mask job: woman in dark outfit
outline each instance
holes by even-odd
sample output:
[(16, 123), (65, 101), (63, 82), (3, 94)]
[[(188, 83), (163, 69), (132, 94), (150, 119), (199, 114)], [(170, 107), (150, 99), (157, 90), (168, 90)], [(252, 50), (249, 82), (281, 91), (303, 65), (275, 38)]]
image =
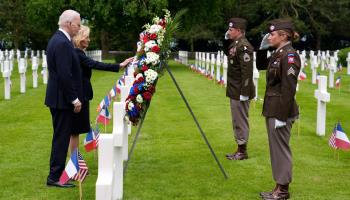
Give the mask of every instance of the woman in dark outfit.
[[(298, 117), (299, 113), (295, 98), (297, 80), (300, 70), (300, 58), (292, 46), (292, 41), (296, 40), (299, 35), (294, 30), (293, 23), (288, 19), (277, 19), (271, 21), (269, 27), (268, 36), (265, 36), (260, 47), (260, 51), (257, 52), (257, 68), (260, 70), (267, 70), (266, 74), (266, 88), (263, 107), (263, 114), (266, 119), (266, 124), (269, 142), (270, 155), (273, 177), (276, 183), (275, 188), (269, 192), (261, 192), (260, 195), (263, 199), (287, 199), (290, 197), (289, 190), (289, 185), (292, 180), (292, 156), (289, 143), (291, 130), (294, 120)], [(271, 47), (275, 49), (274, 53), (268, 58), (266, 48)]]
[(79, 134), (86, 133), (90, 130), (89, 102), (93, 97), (93, 93), (92, 86), (90, 80), (92, 73), (92, 69), (107, 71), (118, 72), (120, 68), (123, 68), (129, 64), (134, 58), (129, 58), (125, 60), (119, 64), (109, 64), (96, 61), (90, 58), (86, 55), (84, 51), (89, 45), (90, 40), (89, 38), (90, 28), (82, 25), (79, 32), (73, 39), (75, 49), (80, 61), (80, 65), (82, 69), (83, 75), (83, 86), (84, 98), (82, 101), (82, 108), (80, 112), (75, 115), (73, 126), (72, 134), (70, 140), (70, 148), (72, 153), (79, 144)]

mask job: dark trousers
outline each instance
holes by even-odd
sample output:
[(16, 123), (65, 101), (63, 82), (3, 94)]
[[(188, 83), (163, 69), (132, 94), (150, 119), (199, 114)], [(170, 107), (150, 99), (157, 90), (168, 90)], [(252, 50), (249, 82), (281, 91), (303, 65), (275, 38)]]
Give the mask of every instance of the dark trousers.
[(50, 164), (50, 170), (48, 178), (54, 181), (58, 181), (65, 167), (66, 158), (72, 129), (73, 115), (73, 110), (66, 110), (50, 108), (51, 116), (52, 114), (53, 132), (52, 145), (51, 149)]

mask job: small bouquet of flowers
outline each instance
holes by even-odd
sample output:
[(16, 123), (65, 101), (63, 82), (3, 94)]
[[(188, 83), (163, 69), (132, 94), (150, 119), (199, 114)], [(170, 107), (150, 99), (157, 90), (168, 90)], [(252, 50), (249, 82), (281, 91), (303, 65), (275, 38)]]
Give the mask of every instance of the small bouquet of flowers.
[(178, 26), (178, 22), (176, 22), (172, 19), (168, 10), (164, 10), (165, 14), (164, 18), (155, 17), (152, 21), (152, 25), (148, 24), (144, 25), (145, 30), (140, 35), (137, 45), (137, 58), (138, 62), (134, 74), (135, 80), (130, 90), (129, 95), (126, 100), (126, 117), (133, 125), (137, 125), (145, 110), (149, 104), (154, 94), (157, 81), (164, 68), (161, 64), (165, 62), (170, 52), (169, 47), (172, 39), (172, 35)]

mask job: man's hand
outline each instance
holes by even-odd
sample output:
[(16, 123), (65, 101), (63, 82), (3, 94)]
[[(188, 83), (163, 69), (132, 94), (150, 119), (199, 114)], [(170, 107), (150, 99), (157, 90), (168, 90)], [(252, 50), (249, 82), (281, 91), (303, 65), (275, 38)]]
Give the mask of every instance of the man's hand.
[(268, 41), (269, 33), (268, 33), (266, 34), (265, 34), (262, 40), (260, 45), (259, 50), (265, 50), (269, 48), (270, 46), (269, 42)]
[(78, 99), (78, 101), (74, 103), (74, 111), (75, 113), (79, 113), (81, 111), (81, 107), (82, 105), (80, 101)]
[(121, 63), (120, 64), (120, 68), (125, 68), (128, 64), (134, 60), (134, 57), (131, 57), (126, 59)]

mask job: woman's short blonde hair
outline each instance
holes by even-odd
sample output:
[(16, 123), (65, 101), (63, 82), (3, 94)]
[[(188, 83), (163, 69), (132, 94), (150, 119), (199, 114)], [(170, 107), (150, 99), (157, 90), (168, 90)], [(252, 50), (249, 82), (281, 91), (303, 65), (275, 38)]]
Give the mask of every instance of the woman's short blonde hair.
[(81, 44), (80, 46), (80, 42), (84, 39), (89, 36), (90, 32), (90, 28), (88, 26), (82, 25), (81, 26), (79, 31), (73, 38), (73, 42), (75, 47), (78, 48), (82, 49)]

